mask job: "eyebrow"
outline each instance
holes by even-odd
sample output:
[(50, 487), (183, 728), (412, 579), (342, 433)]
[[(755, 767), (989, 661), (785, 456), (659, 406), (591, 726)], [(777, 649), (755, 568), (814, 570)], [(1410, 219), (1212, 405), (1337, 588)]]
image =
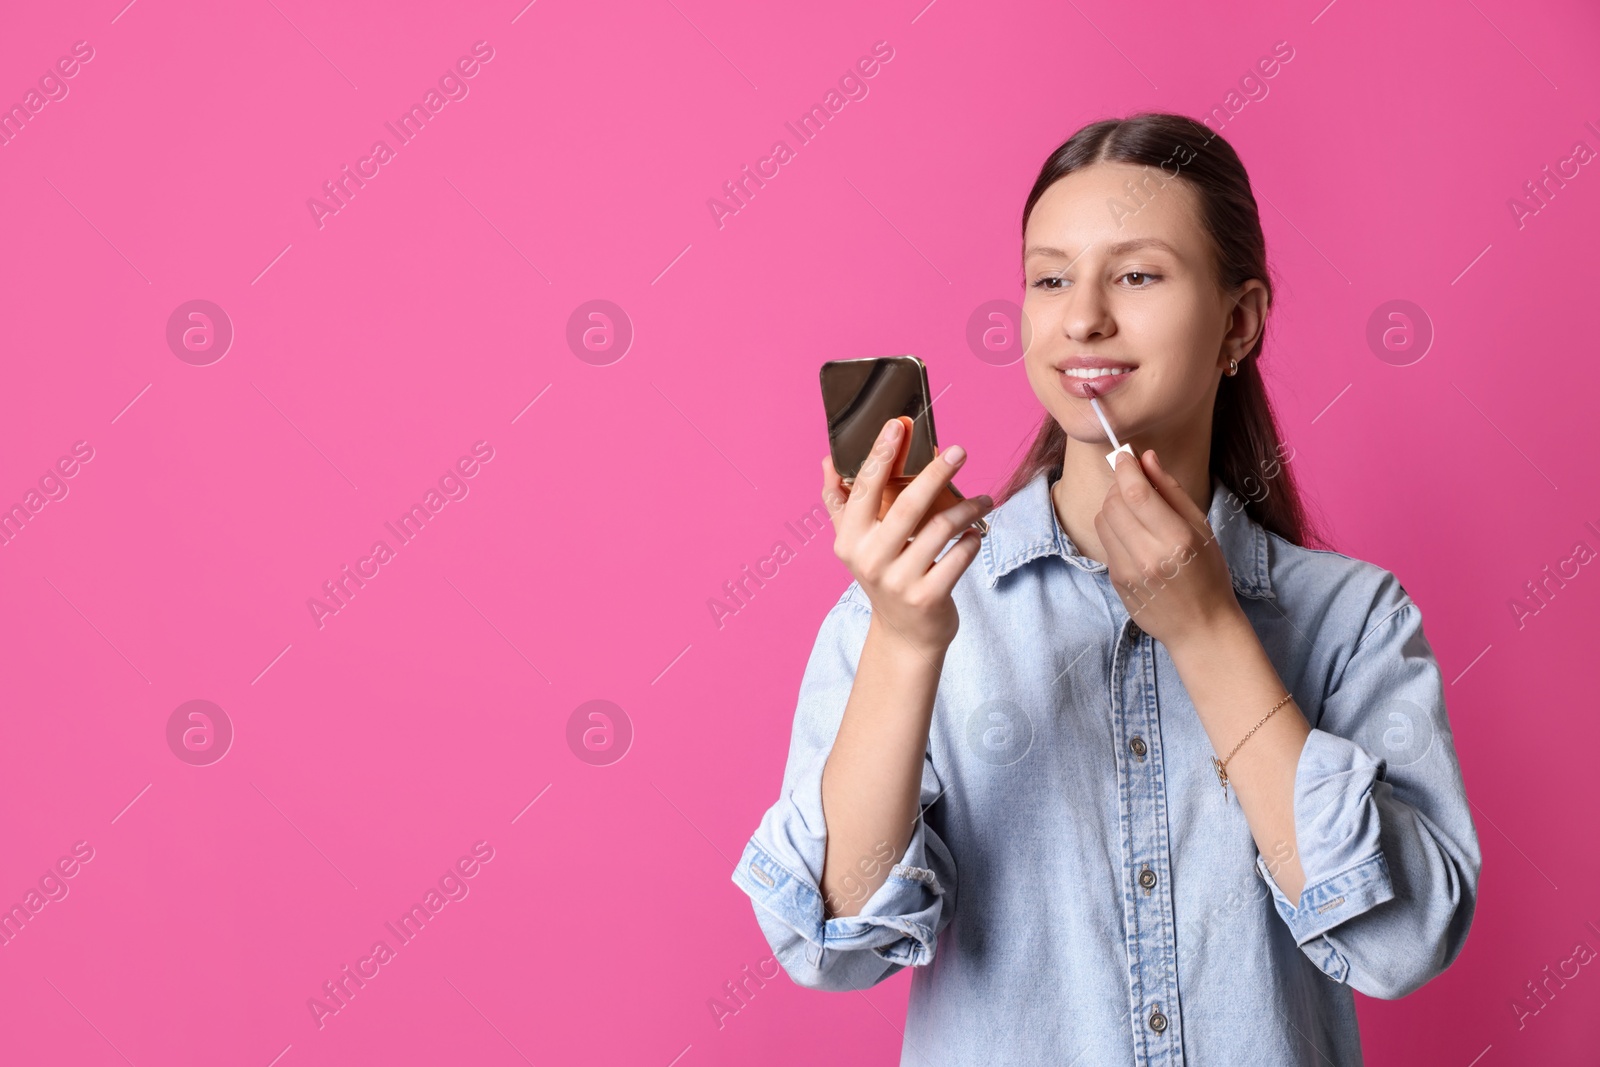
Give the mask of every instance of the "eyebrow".
[[(1147, 247), (1158, 248), (1176, 256), (1178, 251), (1160, 238), (1148, 237), (1127, 240), (1108, 246), (1106, 250), (1109, 255), (1117, 255)], [(1060, 249), (1048, 246), (1034, 246), (1026, 250), (1025, 259), (1041, 255), (1062, 258), (1073, 258)]]

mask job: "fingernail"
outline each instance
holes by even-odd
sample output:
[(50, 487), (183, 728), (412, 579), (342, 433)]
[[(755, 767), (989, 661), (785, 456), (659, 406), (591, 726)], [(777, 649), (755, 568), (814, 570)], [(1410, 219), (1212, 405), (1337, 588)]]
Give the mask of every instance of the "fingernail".
[(986, 511), (993, 507), (994, 502), (991, 496), (987, 494), (983, 494), (977, 498), (981, 509)]
[(966, 457), (966, 451), (960, 445), (954, 445), (946, 449), (943, 455), (944, 460), (952, 466), (958, 466), (963, 462)]
[(885, 441), (893, 440), (900, 434), (901, 426), (899, 419), (888, 421), (881, 434), (881, 439)]

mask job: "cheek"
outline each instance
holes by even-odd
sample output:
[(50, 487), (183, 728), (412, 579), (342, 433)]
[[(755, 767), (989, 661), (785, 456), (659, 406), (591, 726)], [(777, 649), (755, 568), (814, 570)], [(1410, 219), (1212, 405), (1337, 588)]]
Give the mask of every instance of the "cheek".
[(1125, 302), (1125, 306), (1118, 308), (1117, 321), (1119, 330), (1131, 344), (1142, 350), (1138, 354), (1151, 360), (1172, 351), (1173, 343), (1180, 343), (1186, 348), (1192, 341), (1199, 325), (1190, 302), (1182, 293), (1170, 292), (1145, 294), (1146, 299)]
[(1029, 384), (1036, 397), (1047, 410), (1054, 410), (1056, 405), (1061, 398), (1056, 372), (1046, 363), (1046, 355), (1042, 352), (1025, 354), (1024, 363)]
[[(1036, 297), (1030, 292), (1021, 303), (1018, 327), (1024, 360), (1027, 364), (1030, 379), (1034, 379), (1046, 362), (1057, 354), (1062, 338), (1062, 330), (1060, 305)], [(1042, 373), (1049, 374), (1048, 368)]]
[(1034, 291), (1029, 287), (1021, 301), (1020, 330), (1025, 350), (1030, 347), (1034, 338), (1041, 335), (1038, 331), (1048, 328), (1048, 309), (1035, 295)]
[(1141, 372), (1154, 371), (1145, 375), (1147, 388), (1157, 383), (1151, 379), (1164, 378), (1169, 384), (1184, 385), (1203, 380), (1205, 368), (1216, 354), (1221, 331), (1201, 303), (1174, 295), (1175, 299), (1149, 302), (1136, 308), (1125, 309), (1118, 317), (1118, 324), (1129, 352), (1142, 363)]

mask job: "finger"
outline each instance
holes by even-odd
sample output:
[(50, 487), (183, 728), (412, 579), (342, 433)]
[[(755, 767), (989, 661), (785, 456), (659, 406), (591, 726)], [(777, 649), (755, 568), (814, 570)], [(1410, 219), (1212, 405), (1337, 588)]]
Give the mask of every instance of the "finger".
[(1208, 527), (1208, 516), (1195, 503), (1177, 479), (1162, 466), (1154, 449), (1147, 449), (1143, 455), (1142, 460), (1150, 483), (1176, 512), (1182, 518), (1192, 527)]
[(822, 465), (824, 478), (821, 493), (823, 503), (837, 532), (841, 526), (843, 509), (849, 495), (849, 487), (844, 485), (833, 464), (831, 454), (823, 456)]
[(921, 524), (930, 507), (966, 460), (966, 451), (959, 446), (951, 446), (938, 455), (902, 490), (883, 518), (884, 536), (895, 538), (898, 543), (909, 539)]
[(1114, 588), (1125, 601), (1130, 595), (1127, 583), (1140, 581), (1141, 573), (1133, 553), (1111, 524), (1104, 509), (1095, 517), (1094, 524), (1107, 558), (1108, 575)]
[(1144, 468), (1136, 457), (1120, 454), (1114, 469), (1114, 479), (1119, 494), (1129, 510), (1152, 535), (1168, 531), (1173, 527), (1176, 514), (1171, 506), (1146, 475)]
[[(1136, 553), (1154, 551), (1165, 554), (1173, 550), (1174, 546), (1189, 541), (1197, 528), (1184, 511), (1178, 509), (1164, 490), (1149, 479), (1141, 460), (1119, 457), (1114, 494), (1120, 499), (1122, 506), (1107, 509), (1108, 516), (1130, 550)], [(1177, 490), (1189, 512), (1195, 511), (1193, 503), (1178, 485)], [(1197, 531), (1207, 531), (1202, 513)], [(1130, 523), (1137, 520), (1139, 530)]]
[(927, 574), (939, 552), (975, 520), (993, 508), (993, 500), (986, 495), (963, 500), (931, 516), (897, 558), (895, 566), (906, 569), (912, 575), (920, 577)]
[[(1145, 523), (1144, 519), (1135, 511), (1126, 498), (1124, 484), (1118, 480), (1108, 491), (1103, 501), (1099, 516), (1114, 533), (1122, 549), (1135, 558), (1155, 550), (1159, 543), (1157, 536)], [(1135, 461), (1124, 458), (1117, 463), (1119, 467), (1136, 465)]]
[(885, 424), (867, 457), (863, 462), (850, 490), (844, 510), (844, 527), (840, 532), (857, 539), (869, 532), (878, 517), (883, 489), (889, 478), (903, 428), (898, 420), (891, 419)]
[(1133, 616), (1178, 572), (1169, 571), (1174, 561), (1184, 559), (1180, 547), (1193, 539), (1182, 519), (1174, 513), (1168, 516), (1175, 527), (1165, 540), (1150, 532), (1119, 496), (1113, 496), (1102, 511), (1103, 520), (1116, 546), (1107, 545), (1108, 561), (1114, 584)]
[(942, 597), (950, 594), (961, 576), (976, 556), (982, 545), (982, 536), (976, 529), (968, 527), (928, 571), (923, 580), (929, 592)]

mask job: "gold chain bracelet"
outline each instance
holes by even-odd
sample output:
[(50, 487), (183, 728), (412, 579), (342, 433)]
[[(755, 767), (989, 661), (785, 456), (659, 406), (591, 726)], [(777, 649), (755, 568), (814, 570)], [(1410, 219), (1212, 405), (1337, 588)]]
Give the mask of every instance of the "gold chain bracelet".
[(1227, 762), (1231, 760), (1246, 740), (1280, 708), (1292, 699), (1292, 694), (1288, 694), (1281, 700), (1259, 721), (1245, 734), (1226, 758), (1220, 761), (1213, 755), (1212, 760), (1226, 798), (1228, 777), (1225, 767)]

